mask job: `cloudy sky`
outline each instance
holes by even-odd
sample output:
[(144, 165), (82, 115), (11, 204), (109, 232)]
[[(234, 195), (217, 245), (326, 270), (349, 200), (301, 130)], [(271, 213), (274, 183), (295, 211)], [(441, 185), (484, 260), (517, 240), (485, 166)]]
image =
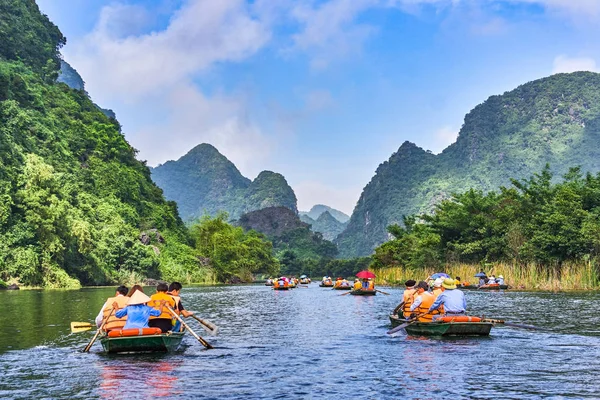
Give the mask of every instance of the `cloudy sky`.
[(154, 166), (180, 157), (199, 143), (209, 142), (236, 164), (243, 174), (252, 179), (263, 169), (282, 173), (296, 192), (300, 210), (308, 210), (313, 204), (324, 203), (349, 214), (375, 171), (406, 139), (437, 154), (455, 140), (465, 114), (492, 94), (500, 94), (526, 82), (560, 72), (600, 69), (600, 0), (36, 0), (69, 39), (63, 57), (80, 72), (93, 99), (103, 107), (114, 109), (130, 143), (139, 150), (139, 158)]

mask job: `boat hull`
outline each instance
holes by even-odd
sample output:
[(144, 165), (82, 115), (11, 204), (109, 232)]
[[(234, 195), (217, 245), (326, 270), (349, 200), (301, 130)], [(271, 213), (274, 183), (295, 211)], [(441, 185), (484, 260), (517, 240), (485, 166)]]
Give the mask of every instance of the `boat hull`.
[[(487, 322), (452, 322), (448, 323), (434, 322), (415, 322), (405, 327), (407, 334), (414, 336), (489, 336), (493, 323)], [(394, 327), (407, 322), (406, 320), (400, 318), (396, 315), (390, 315), (390, 321)]]
[(353, 290), (349, 293), (352, 295), (365, 296), (373, 296), (377, 294), (376, 290), (367, 290), (361, 289), (359, 290)]
[(331, 284), (319, 284), (319, 287), (332, 287), (335, 285)]
[(350, 290), (353, 288), (349, 286), (337, 286), (339, 287), (335, 287), (332, 289), (337, 290)]
[(288, 290), (290, 289), (289, 285), (288, 287), (273, 287), (273, 290)]
[(184, 336), (183, 332), (156, 335), (136, 336), (109, 338), (108, 336), (101, 337), (100, 341), (101, 345), (106, 353), (139, 353), (162, 352), (173, 352), (178, 348)]

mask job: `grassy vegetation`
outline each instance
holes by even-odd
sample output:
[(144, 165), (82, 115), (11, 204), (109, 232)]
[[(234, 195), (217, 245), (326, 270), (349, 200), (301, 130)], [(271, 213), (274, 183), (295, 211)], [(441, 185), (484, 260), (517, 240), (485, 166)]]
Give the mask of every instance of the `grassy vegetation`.
[[(484, 270), (487, 274), (503, 275), (506, 283), (514, 289), (554, 291), (577, 290), (600, 290), (600, 275), (597, 265), (589, 261), (577, 263), (564, 263), (559, 273), (558, 269), (547, 269), (535, 264), (524, 265), (505, 263), (499, 263), (487, 264)], [(432, 268), (409, 268), (405, 267), (377, 268), (372, 270), (377, 276), (377, 284), (402, 285), (407, 279), (423, 280), (435, 272), (446, 272), (453, 277), (460, 276), (462, 282), (476, 284), (478, 279), (473, 276), (483, 267), (479, 264), (450, 264), (440, 270), (436, 270)]]

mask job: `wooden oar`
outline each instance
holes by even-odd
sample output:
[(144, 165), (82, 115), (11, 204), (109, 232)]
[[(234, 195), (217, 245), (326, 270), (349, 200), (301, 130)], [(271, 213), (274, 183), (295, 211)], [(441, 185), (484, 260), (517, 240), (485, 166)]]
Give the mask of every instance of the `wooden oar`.
[(392, 315), (398, 314), (398, 313), (403, 306), (404, 305), (404, 301), (403, 301), (393, 310)]
[(100, 327), (96, 332), (96, 333), (92, 339), (89, 343), (84, 349), (83, 352), (88, 352), (91, 347), (104, 327), (110, 317), (115, 311), (114, 305), (111, 309), (110, 313), (104, 318), (102, 323)]
[(202, 319), (198, 317), (194, 314), (191, 314), (191, 317), (197, 320), (201, 325), (210, 335), (215, 336), (216, 336), (219, 328), (217, 326), (210, 322)]
[(409, 325), (413, 323), (418, 321), (419, 318), (428, 314), (430, 313), (428, 312), (426, 312), (418, 315), (412, 319), (388, 331), (389, 332), (386, 333), (391, 335), (399, 331)]
[(390, 295), (390, 294), (380, 290), (376, 289), (375, 288), (376, 291), (385, 295)]
[(180, 317), (175, 312), (169, 305), (165, 305), (165, 306), (172, 315), (197, 339), (205, 348), (209, 349), (213, 349), (213, 347), (207, 342), (193, 331), (185, 321)]
[(86, 331), (91, 330), (94, 326), (94, 325), (88, 322), (71, 322), (71, 333), (77, 333)]
[(504, 321), (505, 320), (487, 319), (482, 319), (482, 322), (490, 322), (496, 324), (502, 324), (508, 326), (526, 329), (535, 330), (545, 330), (547, 329), (537, 327), (532, 325), (522, 324), (513, 323)]

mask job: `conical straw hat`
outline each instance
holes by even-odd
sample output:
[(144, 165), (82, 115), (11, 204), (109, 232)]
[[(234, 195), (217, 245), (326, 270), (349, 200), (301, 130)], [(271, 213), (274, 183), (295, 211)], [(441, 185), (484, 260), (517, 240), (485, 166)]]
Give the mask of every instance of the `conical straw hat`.
[(142, 292), (138, 290), (134, 292), (134, 293), (129, 300), (127, 304), (130, 305), (134, 305), (143, 304), (148, 302), (152, 299)]

